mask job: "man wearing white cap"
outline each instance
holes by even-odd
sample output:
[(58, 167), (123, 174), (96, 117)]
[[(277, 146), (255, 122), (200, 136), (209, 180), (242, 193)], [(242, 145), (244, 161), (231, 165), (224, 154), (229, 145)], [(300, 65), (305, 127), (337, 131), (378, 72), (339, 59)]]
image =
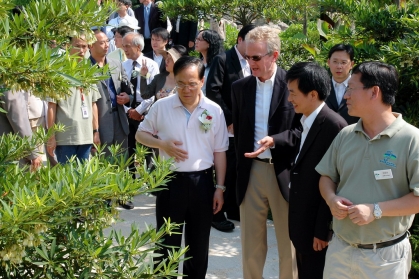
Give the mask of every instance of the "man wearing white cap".
[[(115, 18), (111, 19), (105, 29), (105, 32), (108, 38), (111, 39), (114, 37), (114, 33), (112, 31), (113, 28), (119, 27), (122, 20), (125, 20), (129, 23), (124, 26), (129, 26), (133, 29), (137, 30), (138, 29), (138, 22), (136, 18), (128, 15), (127, 11), (130, 6), (132, 6), (132, 4), (131, 0), (118, 0), (118, 11), (117, 9), (118, 16)], [(134, 29), (133, 26), (137, 26)]]
[(122, 39), (127, 33), (134, 32), (139, 29), (140, 29), (140, 27), (130, 24), (126, 19), (122, 19), (119, 24), (117, 28), (113, 29), (115, 36), (114, 34), (114, 39), (111, 40), (109, 44), (109, 48), (107, 57), (110, 58), (123, 62), (127, 60), (127, 58), (122, 48)]

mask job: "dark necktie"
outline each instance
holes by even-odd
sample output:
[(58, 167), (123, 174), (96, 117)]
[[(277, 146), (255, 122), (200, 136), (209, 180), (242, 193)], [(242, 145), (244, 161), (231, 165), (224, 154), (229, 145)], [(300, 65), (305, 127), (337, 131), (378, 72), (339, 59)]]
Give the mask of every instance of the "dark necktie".
[(139, 78), (140, 73), (139, 72), (135, 74), (134, 75), (135, 68), (137, 64), (137, 61), (133, 61), (132, 68), (131, 78), (130, 81), (133, 86), (133, 108), (134, 106), (134, 109), (137, 104), (137, 83)]

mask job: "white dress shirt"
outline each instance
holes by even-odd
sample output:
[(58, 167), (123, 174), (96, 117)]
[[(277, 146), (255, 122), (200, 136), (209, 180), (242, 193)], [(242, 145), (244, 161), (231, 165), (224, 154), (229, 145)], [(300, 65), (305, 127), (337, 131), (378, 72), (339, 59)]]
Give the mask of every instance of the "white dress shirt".
[(296, 157), (295, 162), (296, 162), (303, 146), (307, 136), (314, 122), (314, 121), (325, 104), (325, 102), (321, 102), (323, 103), (316, 109), (307, 117), (304, 114), (301, 118), (300, 121), (302, 125), (303, 129), (303, 131), (301, 135), (301, 139), (299, 151), (298, 155)]
[(242, 70), (243, 76), (244, 77), (250, 76), (251, 74), (251, 72), (250, 67), (248, 62), (241, 54), (238, 50), (236, 44), (235, 49), (240, 62)]
[[(256, 142), (269, 135), (268, 134), (268, 126), (270, 106), (273, 92), (273, 88), (276, 74), (277, 70), (277, 66), (275, 64), (275, 69), (273, 74), (270, 79), (266, 80), (265, 82), (261, 82), (258, 77), (256, 78), (257, 82), (256, 93), (255, 116), (255, 123), (254, 152), (262, 146)], [(266, 149), (263, 153), (261, 153), (258, 157), (262, 159), (268, 158), (272, 158), (270, 149)]]
[(334, 87), (337, 101), (338, 105), (340, 105), (340, 104), (343, 99), (343, 97), (345, 93), (346, 87), (347, 89), (349, 78), (350, 80), (351, 75), (349, 75), (349, 76), (346, 80), (341, 83), (337, 83), (332, 77), (332, 82)]
[[(139, 72), (142, 66), (142, 61), (145, 60), (147, 65), (148, 71), (150, 75), (147, 79), (147, 84), (150, 84), (153, 79), (155, 75), (159, 74), (159, 67), (155, 61), (141, 54), (136, 60), (137, 64), (136, 69)], [(141, 102), (141, 105), (134, 109), (140, 114), (145, 111), (146, 108), (153, 103), (154, 98), (150, 98), (145, 100), (141, 97), (140, 86), (140, 81), (138, 81), (135, 90), (136, 98), (137, 102)], [(131, 79), (131, 75), (133, 71), (133, 60), (129, 59), (122, 63), (127, 75), (129, 81)], [(128, 111), (129, 107), (125, 107), (125, 110)], [(137, 78), (141, 78), (138, 74)]]

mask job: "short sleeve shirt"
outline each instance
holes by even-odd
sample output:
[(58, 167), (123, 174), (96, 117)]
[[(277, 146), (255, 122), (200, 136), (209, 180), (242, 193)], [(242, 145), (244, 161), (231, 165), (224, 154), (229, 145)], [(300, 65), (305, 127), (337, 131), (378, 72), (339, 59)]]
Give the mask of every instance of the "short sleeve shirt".
[[(204, 170), (209, 168), (213, 165), (214, 159), (213, 152), (225, 152), (228, 148), (228, 135), (224, 115), (222, 109), (214, 102), (205, 97), (201, 91), (201, 98), (199, 104), (188, 118), (185, 113), (186, 108), (182, 104), (177, 94), (158, 100), (151, 108), (149, 112), (139, 126), (138, 130), (156, 135), (162, 140), (176, 140), (184, 143), (178, 147), (188, 151), (188, 159), (182, 162), (174, 162), (173, 170), (181, 172), (186, 172)], [(208, 112), (212, 118), (212, 122), (210, 128), (205, 131), (199, 118), (205, 111)], [(171, 158), (163, 150), (159, 150), (159, 156), (164, 159)]]
[(93, 119), (92, 104), (102, 97), (101, 96), (95, 85), (93, 89), (89, 90), (85, 89), (83, 92), (84, 104), (88, 112), (88, 118), (83, 118), (82, 113), (82, 107), (83, 103), (80, 90), (76, 88), (71, 88), (72, 94), (66, 98), (58, 100), (48, 99), (48, 102), (57, 103), (55, 124), (59, 123), (64, 124), (66, 130), (63, 132), (57, 132), (55, 136), (57, 145), (74, 145), (93, 144), (93, 126), (92, 121)]
[[(394, 113), (396, 120), (384, 130), (372, 139), (362, 130), (362, 119), (356, 124), (345, 127), (337, 136), (316, 169), (321, 175), (330, 177), (337, 185), (336, 194), (350, 200), (353, 204), (376, 203), (396, 199), (413, 192), (415, 196), (419, 196), (419, 129), (405, 122), (400, 114)], [(356, 225), (347, 217), (342, 220), (333, 219), (333, 231), (341, 238), (351, 244), (370, 244), (388, 241), (408, 230), (413, 222), (414, 215), (391, 217), (385, 216), (363, 226)], [(393, 178), (377, 180), (374, 171), (391, 170)]]

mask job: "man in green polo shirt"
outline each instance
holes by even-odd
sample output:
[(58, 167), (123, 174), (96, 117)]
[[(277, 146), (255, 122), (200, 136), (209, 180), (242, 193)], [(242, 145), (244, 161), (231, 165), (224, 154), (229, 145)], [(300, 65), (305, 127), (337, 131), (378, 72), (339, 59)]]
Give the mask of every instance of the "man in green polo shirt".
[(407, 231), (413, 222), (414, 214), (419, 211), (419, 130), (403, 120), (401, 114), (391, 112), (398, 86), (398, 74), (393, 66), (379, 62), (365, 62), (355, 67), (344, 96), (347, 102), (349, 115), (361, 117), (358, 123), (344, 128), (335, 139), (316, 169), (322, 175), (320, 181), (320, 190), (333, 215), (333, 224), (334, 236), (327, 251), (324, 278), (330, 279), (337, 278), (380, 278), (407, 278), (411, 265), (411, 250)]

